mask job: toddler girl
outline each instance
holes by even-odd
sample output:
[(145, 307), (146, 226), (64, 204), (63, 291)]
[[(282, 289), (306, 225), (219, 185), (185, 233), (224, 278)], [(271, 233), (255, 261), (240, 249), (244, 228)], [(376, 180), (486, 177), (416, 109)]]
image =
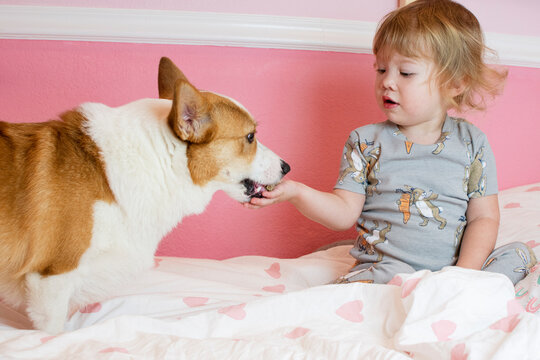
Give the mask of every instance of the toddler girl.
[(461, 5), (449, 0), (419, 0), (388, 14), (378, 27), (373, 43), (376, 75), (375, 88), (376, 101), (388, 120), (358, 128), (352, 131), (344, 148), (338, 180), (333, 192), (322, 192), (295, 181), (285, 180), (272, 191), (263, 192), (263, 198), (254, 198), (245, 206), (257, 208), (288, 200), (305, 216), (331, 229), (346, 230), (356, 223), (358, 235), (350, 255), (357, 259), (355, 267), (336, 282), (352, 282), (387, 283), (396, 273), (410, 273), (422, 269), (437, 270), (452, 265), (501, 273), (509, 277), (514, 284), (524, 277), (536, 262), (533, 252), (524, 243), (513, 243), (494, 250), (499, 225), (498, 190), (494, 157), (486, 136), (477, 128), (466, 120), (450, 117), (447, 110), (483, 109), (484, 97), (496, 95), (502, 88), (507, 72), (487, 66), (484, 61), (486, 50), (480, 26), (474, 15)]

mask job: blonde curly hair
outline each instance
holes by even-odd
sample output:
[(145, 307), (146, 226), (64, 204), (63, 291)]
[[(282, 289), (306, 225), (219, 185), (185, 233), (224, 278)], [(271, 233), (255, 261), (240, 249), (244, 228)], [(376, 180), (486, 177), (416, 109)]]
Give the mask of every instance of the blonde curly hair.
[[(494, 51), (486, 47), (483, 34), (479, 22), (471, 12), (458, 3), (448, 0), (416, 0), (408, 5), (391, 12), (383, 18), (378, 27), (373, 42), (373, 51), (376, 56), (384, 56), (390, 51), (395, 51), (404, 56), (414, 58), (427, 58), (433, 60), (438, 70), (435, 76), (443, 94), (448, 98), (451, 107), (459, 111), (470, 109), (481, 110), (485, 109), (486, 97), (493, 97), (501, 93), (508, 73), (507, 69), (488, 65), (485, 61), (487, 54), (495, 55)], [(460, 94), (454, 97), (447, 94), (448, 89), (459, 84), (463, 88)]]

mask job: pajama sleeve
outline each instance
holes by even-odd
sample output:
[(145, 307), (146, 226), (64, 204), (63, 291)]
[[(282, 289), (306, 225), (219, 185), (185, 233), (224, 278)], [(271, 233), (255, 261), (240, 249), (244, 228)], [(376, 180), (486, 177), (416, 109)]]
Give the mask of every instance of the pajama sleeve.
[(473, 151), (470, 155), (470, 161), (471, 161), (468, 172), (467, 194), (469, 198), (476, 198), (496, 194), (498, 193), (498, 188), (496, 167), (494, 155), (485, 134), (481, 133), (473, 142)]
[(344, 147), (341, 158), (341, 162), (338, 180), (334, 188), (337, 189), (342, 189), (357, 193), (364, 194), (366, 193), (366, 188), (368, 184), (367, 179), (367, 163), (361, 151), (359, 141), (359, 136), (357, 131), (353, 131), (350, 135)]

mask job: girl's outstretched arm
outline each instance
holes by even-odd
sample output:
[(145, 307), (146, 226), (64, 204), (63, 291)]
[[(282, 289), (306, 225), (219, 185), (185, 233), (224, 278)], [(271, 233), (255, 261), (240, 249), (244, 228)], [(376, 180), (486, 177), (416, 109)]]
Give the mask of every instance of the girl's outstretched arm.
[(319, 223), (328, 228), (340, 231), (349, 229), (355, 224), (362, 211), (365, 200), (365, 195), (339, 189), (335, 189), (331, 192), (327, 192), (319, 191), (299, 182), (290, 180), (286, 180), (281, 183), (272, 191), (267, 191), (263, 192), (263, 198), (254, 198), (248, 203), (244, 203), (246, 207), (254, 209), (285, 201), (288, 201), (296, 207), (303, 215), (312, 220)]

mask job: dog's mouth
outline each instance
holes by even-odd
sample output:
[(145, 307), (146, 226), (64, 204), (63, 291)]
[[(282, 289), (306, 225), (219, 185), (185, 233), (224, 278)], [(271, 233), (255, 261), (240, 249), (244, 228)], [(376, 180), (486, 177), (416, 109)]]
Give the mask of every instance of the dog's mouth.
[(264, 192), (262, 191), (272, 191), (273, 189), (277, 184), (273, 184), (265, 185), (254, 181), (250, 179), (244, 179), (241, 183), (246, 188), (245, 193), (249, 198), (261, 198), (263, 197), (262, 193)]

